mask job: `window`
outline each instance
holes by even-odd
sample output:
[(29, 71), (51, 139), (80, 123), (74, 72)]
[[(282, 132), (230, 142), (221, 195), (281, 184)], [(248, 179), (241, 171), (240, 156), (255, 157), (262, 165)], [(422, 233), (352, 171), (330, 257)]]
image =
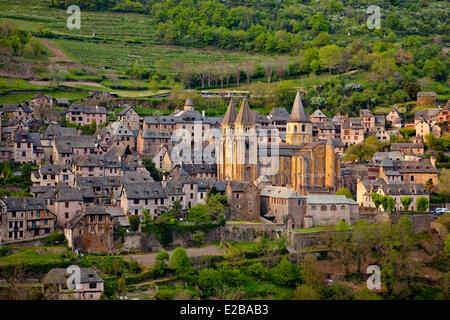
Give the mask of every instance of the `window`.
[(65, 202), (65, 208), (69, 208), (69, 202)]
[(336, 211), (337, 209), (335, 205), (332, 205), (330, 209), (332, 210), (330, 211)]
[(311, 210), (316, 210), (316, 206), (313, 205), (311, 208)]
[(68, 219), (69, 217), (69, 213), (67, 212), (65, 212), (65, 219)]
[[(97, 288), (97, 284), (95, 283), (90, 283), (89, 286), (90, 289), (94, 289)], [(91, 296), (92, 298), (92, 295)]]
[(328, 206), (322, 205), (320, 209), (322, 211), (327, 211), (327, 207)]

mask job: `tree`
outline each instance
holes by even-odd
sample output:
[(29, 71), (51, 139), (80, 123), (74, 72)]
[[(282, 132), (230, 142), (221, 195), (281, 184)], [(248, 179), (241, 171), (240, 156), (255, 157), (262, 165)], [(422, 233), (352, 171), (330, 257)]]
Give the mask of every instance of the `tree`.
[(177, 247), (173, 252), (170, 258), (170, 268), (176, 272), (176, 274), (182, 274), (187, 272), (190, 271), (191, 267), (191, 262), (187, 255), (186, 250), (181, 247)]
[(169, 254), (165, 251), (163, 250), (158, 253), (155, 258), (155, 267), (158, 271), (160, 275), (164, 274), (164, 272), (167, 268), (166, 260), (167, 261), (169, 261)]
[(401, 201), (404, 211), (408, 211), (408, 209), (410, 205), (411, 204), (413, 199), (410, 197), (403, 197), (402, 196)]
[(348, 188), (344, 187), (341, 188), (336, 191), (336, 195), (343, 195), (350, 199), (353, 199), (354, 201), (354, 196), (353, 196)]
[(408, 94), (409, 96), (412, 100), (416, 100), (417, 98), (417, 93), (421, 91), (421, 85), (415, 82), (407, 82), (405, 85), (405, 90)]
[(272, 277), (275, 283), (285, 286), (295, 286), (300, 279), (300, 271), (298, 267), (294, 264), (288, 261), (286, 257), (283, 257), (280, 263), (273, 268), (271, 270)]
[(317, 287), (322, 285), (325, 277), (321, 272), (318, 263), (316, 259), (313, 255), (308, 254), (302, 259), (300, 267), (301, 267), (301, 277), (304, 283), (309, 286), (313, 287)]
[(387, 197), (387, 205), (388, 211), (392, 212), (395, 211), (396, 202), (395, 198), (388, 196)]
[(340, 48), (336, 45), (328, 45), (319, 49), (319, 62), (321, 66), (321, 67), (328, 68), (329, 70), (330, 76), (333, 69), (337, 66), (342, 63), (343, 59), (342, 58), (342, 52)]
[(265, 71), (267, 80), (267, 83), (270, 84), (274, 66), (274, 62), (272, 59), (268, 59), (263, 61), (262, 65)]
[(251, 275), (255, 277), (259, 280), (260, 280), (264, 279), (267, 275), (268, 271), (266, 267), (265, 268), (261, 262), (257, 262), (249, 266), (247, 270), (249, 273)]
[(216, 290), (222, 286), (222, 276), (220, 272), (219, 274), (219, 271), (209, 268), (204, 268), (206, 269), (202, 269), (199, 273), (198, 280), (198, 285), (200, 289), (201, 289), (204, 296), (210, 296), (214, 294)]
[(349, 147), (345, 153), (344, 160), (349, 161), (354, 161), (359, 160), (359, 161), (371, 159), (376, 151), (376, 149), (371, 145), (363, 142), (363, 143), (356, 144)]
[(441, 191), (447, 193), (447, 194), (450, 193), (450, 169), (444, 168), (443, 168), (440, 175), (439, 180), (439, 187)]
[(382, 196), (376, 193), (371, 193), (371, 197), (373, 202), (374, 202), (376, 208), (378, 209), (381, 204)]
[(416, 203), (416, 207), (419, 212), (425, 212), (427, 209), (429, 205), (429, 199), (426, 197), (422, 196), (418, 198), (417, 197)]
[(162, 177), (159, 172), (152, 158), (148, 157), (144, 157), (142, 161), (143, 166), (145, 167), (150, 174), (152, 178), (156, 181), (162, 181)]
[(297, 300), (319, 300), (321, 296), (319, 292), (316, 289), (309, 285), (305, 284), (301, 285), (300, 284), (294, 292), (294, 299)]
[(242, 66), (246, 74), (247, 78), (247, 83), (250, 84), (250, 79), (253, 73), (255, 68), (255, 64), (253, 62), (249, 61), (245, 63)]
[(140, 222), (140, 218), (139, 215), (133, 215), (129, 217), (130, 227), (131, 231), (138, 231)]

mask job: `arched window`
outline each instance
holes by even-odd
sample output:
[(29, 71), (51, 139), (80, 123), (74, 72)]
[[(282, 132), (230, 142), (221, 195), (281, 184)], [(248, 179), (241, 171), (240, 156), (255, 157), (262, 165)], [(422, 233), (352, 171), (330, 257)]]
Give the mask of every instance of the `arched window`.
[(316, 206), (312, 206), (311, 209), (312, 210), (316, 210)]
[(336, 211), (337, 209), (338, 208), (334, 205), (331, 206), (331, 211)]
[(322, 205), (320, 209), (322, 211), (327, 211), (327, 207), (328, 206)]
[(305, 125), (302, 125), (302, 132), (305, 132)]
[(341, 205), (341, 210), (345, 210), (345, 206), (343, 205)]

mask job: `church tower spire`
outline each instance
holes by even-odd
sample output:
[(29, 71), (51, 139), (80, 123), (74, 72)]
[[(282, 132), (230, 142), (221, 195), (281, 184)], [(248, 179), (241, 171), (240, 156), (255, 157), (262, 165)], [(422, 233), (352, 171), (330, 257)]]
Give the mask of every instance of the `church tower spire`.
[(312, 125), (306, 114), (302, 103), (300, 91), (297, 92), (293, 105), (290, 117), (287, 122), (286, 141), (288, 144), (297, 145), (304, 143), (312, 142)]

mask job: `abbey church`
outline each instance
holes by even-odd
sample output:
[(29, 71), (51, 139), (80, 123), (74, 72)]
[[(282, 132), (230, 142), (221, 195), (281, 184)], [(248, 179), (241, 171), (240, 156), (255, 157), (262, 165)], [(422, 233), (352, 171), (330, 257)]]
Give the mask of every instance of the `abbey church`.
[[(218, 181), (239, 181), (252, 182), (258, 180), (268, 179), (272, 185), (292, 188), (302, 195), (319, 194), (334, 194), (340, 186), (340, 164), (334, 150), (333, 141), (330, 137), (327, 141), (314, 141), (312, 131), (312, 124), (305, 112), (302, 102), (300, 92), (297, 92), (290, 116), (286, 124), (285, 137), (278, 133), (278, 129), (268, 126), (264, 126), (255, 119), (255, 113), (250, 110), (247, 100), (244, 98), (238, 113), (232, 100), (230, 102), (222, 124), (222, 136), (218, 148)], [(268, 174), (264, 169), (270, 165), (274, 169)], [(275, 156), (271, 159), (277, 163), (270, 164), (267, 160), (271, 155)], [(259, 134), (264, 131), (272, 133)]]

